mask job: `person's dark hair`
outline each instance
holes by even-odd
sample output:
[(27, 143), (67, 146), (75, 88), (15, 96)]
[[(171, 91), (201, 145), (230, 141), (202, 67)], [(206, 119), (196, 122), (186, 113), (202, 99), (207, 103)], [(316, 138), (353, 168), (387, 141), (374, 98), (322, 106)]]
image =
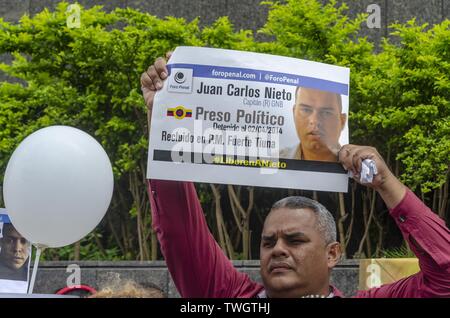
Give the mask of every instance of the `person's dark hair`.
[(271, 209), (273, 211), (281, 208), (296, 209), (310, 209), (315, 213), (317, 222), (317, 226), (319, 230), (323, 233), (326, 245), (337, 241), (337, 237), (336, 224), (333, 216), (323, 205), (316, 201), (305, 197), (299, 196), (291, 196), (280, 200), (274, 203)]
[(8, 229), (8, 230), (10, 229), (14, 229), (15, 231), (15, 227), (11, 224), (13, 223), (4, 223), (3, 225), (2, 232), (3, 232)]
[(0, 239), (0, 242), (3, 239), (5, 231), (6, 232), (8, 232), (12, 230), (18, 233), (22, 238), (24, 240), (28, 243), (30, 242), (25, 238), (25, 237), (21, 235), (13, 225), (12, 223), (4, 223), (2, 229), (1, 228), (2, 236)]

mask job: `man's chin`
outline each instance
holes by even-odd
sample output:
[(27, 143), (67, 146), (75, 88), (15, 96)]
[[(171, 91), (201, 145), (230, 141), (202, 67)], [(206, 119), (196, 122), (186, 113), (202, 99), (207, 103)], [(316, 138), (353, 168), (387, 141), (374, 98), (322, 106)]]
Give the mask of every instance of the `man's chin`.
[(269, 278), (268, 284), (274, 288), (272, 289), (278, 289), (282, 290), (292, 285), (298, 278), (293, 277), (292, 273), (286, 272), (284, 273), (275, 275), (271, 275)]
[(330, 147), (326, 144), (320, 141), (316, 141), (318, 142), (310, 142), (308, 146), (309, 151), (319, 153), (324, 153), (329, 152), (331, 151), (331, 147)]
[(11, 269), (18, 270), (21, 268), (22, 268), (22, 267), (24, 263), (24, 261), (20, 261), (22, 262), (14, 262), (9, 264), (9, 266)]

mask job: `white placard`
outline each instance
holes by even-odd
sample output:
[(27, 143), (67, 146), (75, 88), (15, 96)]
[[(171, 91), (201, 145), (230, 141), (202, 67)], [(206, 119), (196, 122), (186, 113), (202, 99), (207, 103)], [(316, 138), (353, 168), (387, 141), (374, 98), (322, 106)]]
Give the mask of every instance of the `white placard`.
[(341, 146), (348, 143), (349, 68), (279, 56), (230, 50), (193, 47), (178, 47), (168, 61), (169, 77), (164, 83), (163, 89), (156, 94), (153, 107), (151, 126), (147, 178), (158, 179), (304, 189), (327, 191), (347, 192), (348, 176), (340, 164), (336, 162), (336, 154)]
[(29, 278), (30, 261), (31, 251), (31, 244), (22, 236), (17, 231), (12, 224), (5, 208), (0, 208), (0, 293), (27, 293)]

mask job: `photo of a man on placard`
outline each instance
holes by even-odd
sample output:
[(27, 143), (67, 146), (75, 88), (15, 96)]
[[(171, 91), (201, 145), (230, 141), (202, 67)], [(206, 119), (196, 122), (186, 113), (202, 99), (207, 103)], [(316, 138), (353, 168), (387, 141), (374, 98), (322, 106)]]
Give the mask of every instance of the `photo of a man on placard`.
[(299, 143), (290, 147), (284, 148), (280, 150), (280, 158), (290, 159), (324, 161), (337, 162), (337, 154), (340, 148), (339, 139), (347, 121), (347, 115), (343, 113), (342, 98), (340, 94), (327, 91), (303, 87), (297, 87), (295, 102), (293, 109), (293, 116), (297, 135), (299, 139)]
[(29, 241), (18, 232), (10, 221), (5, 209), (0, 209), (0, 292), (8, 292), (15, 293), (26, 292), (28, 281), (31, 246)]

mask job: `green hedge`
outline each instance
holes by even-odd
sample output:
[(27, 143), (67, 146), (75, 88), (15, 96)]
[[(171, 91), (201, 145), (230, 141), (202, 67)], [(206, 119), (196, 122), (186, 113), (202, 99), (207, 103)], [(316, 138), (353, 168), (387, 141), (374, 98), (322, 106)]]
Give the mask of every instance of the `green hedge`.
[[(281, 2), (263, 2), (270, 8), (267, 23), (260, 31), (267, 40), (255, 40), (253, 32), (248, 30), (236, 32), (227, 17), (220, 18), (212, 25), (200, 29), (197, 19), (191, 22), (171, 17), (163, 19), (128, 8), (106, 13), (99, 7), (81, 10), (81, 28), (67, 28), (67, 2), (61, 2), (53, 13), (46, 9), (33, 17), (25, 16), (16, 24), (0, 21), (0, 54), (9, 53), (15, 57), (12, 65), (0, 64), (0, 70), (18, 79), (18, 83), (0, 82), (0, 181), (12, 152), (26, 136), (40, 128), (56, 124), (75, 126), (93, 135), (104, 147), (112, 161), (115, 179), (115, 192), (110, 210), (98, 229), (78, 245), (48, 252), (45, 257), (55, 259), (158, 259), (154, 233), (150, 229), (151, 220), (145, 185), (148, 132), (145, 107), (140, 89), (140, 75), (155, 58), (180, 45), (209, 46), (284, 55), (351, 67), (350, 110), (350, 139), (352, 143), (371, 144), (383, 153), (394, 170), (408, 186), (415, 190), (443, 217), (447, 216), (450, 145), (450, 29), (448, 20), (434, 26), (418, 25), (412, 20), (408, 24), (391, 26), (391, 40), (384, 39), (380, 52), (374, 53), (374, 44), (358, 35), (366, 16), (360, 15), (354, 19), (347, 18), (345, 5), (338, 6), (334, 0), (323, 6), (317, 0), (289, 1)], [(267, 192), (258, 188), (255, 194), (255, 216), (252, 226), (259, 228), (269, 206)], [(213, 206), (213, 198), (207, 186), (198, 189), (205, 207)], [(214, 233), (214, 215), (206, 213)], [(258, 250), (257, 237), (251, 249)], [(228, 223), (229, 232), (233, 232), (233, 223)], [(376, 232), (370, 239), (380, 240)]]

